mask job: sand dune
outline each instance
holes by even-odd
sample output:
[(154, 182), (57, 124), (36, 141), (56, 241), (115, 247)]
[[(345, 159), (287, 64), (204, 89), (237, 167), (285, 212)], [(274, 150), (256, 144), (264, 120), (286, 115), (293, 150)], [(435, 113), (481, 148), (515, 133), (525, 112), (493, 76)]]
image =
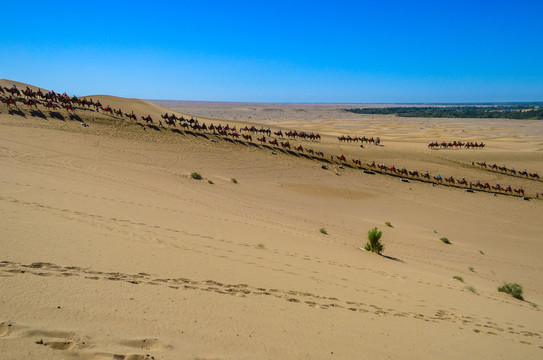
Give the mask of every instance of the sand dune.
[[(401, 119), (344, 115), (337, 106), (247, 104), (169, 105), (176, 113), (197, 116), (202, 121), (315, 131), (324, 136), (320, 142), (290, 141), (335, 155), (375, 162), (525, 188), (530, 199), (476, 192), (416, 181), (402, 182), (399, 177), (365, 173), (354, 168), (231, 141), (207, 133), (205, 137), (159, 127), (145, 131), (136, 123), (89, 111), (74, 112), (90, 126), (84, 127), (64, 110), (57, 110), (62, 119), (41, 108), (42, 117), (21, 105), (19, 111), (0, 104), (0, 221), (2, 253), (0, 260), (0, 350), (3, 359), (72, 357), (86, 359), (183, 359), (282, 358), (291, 359), (358, 358), (449, 359), (540, 358), (543, 353), (542, 220), (543, 202), (534, 195), (543, 192), (543, 182), (492, 172), (470, 164), (476, 160), (543, 173), (543, 122), (527, 121), (442, 119)], [(147, 101), (92, 95), (105, 104), (142, 115), (172, 112)], [(428, 150), (428, 140), (484, 140), (484, 150)], [(383, 230), (384, 257), (362, 251), (367, 231), (376, 226)], [(343, 134), (381, 136), (383, 146), (338, 143), (336, 136)], [(496, 291), (503, 280), (523, 284), (525, 302)], [(191, 179), (191, 172), (199, 172), (204, 180)], [(439, 238), (447, 237), (452, 244), (446, 245)]]

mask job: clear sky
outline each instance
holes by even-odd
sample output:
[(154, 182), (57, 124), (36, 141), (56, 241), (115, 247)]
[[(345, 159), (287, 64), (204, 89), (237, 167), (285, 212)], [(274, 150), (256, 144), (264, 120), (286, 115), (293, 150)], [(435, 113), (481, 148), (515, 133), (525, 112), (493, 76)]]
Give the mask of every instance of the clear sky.
[(214, 101), (378, 103), (516, 101), (543, 101), (543, 0), (491, 1), (461, 0), (403, 1), (197, 1), (55, 1), (16, 1), (1, 7), (0, 78), (7, 78), (77, 95), (104, 94), (151, 99), (204, 100)]

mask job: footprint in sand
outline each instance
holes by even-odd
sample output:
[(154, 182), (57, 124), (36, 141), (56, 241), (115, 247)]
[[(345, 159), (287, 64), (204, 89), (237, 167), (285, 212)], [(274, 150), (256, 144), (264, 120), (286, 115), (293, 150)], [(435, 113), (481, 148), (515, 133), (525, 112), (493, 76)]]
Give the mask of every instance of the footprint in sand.
[(130, 347), (138, 349), (149, 350), (161, 350), (163, 349), (170, 348), (170, 346), (164, 344), (160, 341), (158, 339), (146, 338), (145, 339), (141, 339), (131, 340), (122, 341), (121, 344)]
[(81, 359), (88, 360), (154, 360), (155, 358), (148, 354), (144, 355), (140, 354), (120, 354), (100, 353), (96, 353), (90, 356), (85, 356)]
[(9, 335), (11, 331), (11, 327), (12, 327), (11, 323), (6, 323), (2, 322), (1, 324), (0, 322), (0, 338), (3, 337), (5, 337)]
[(45, 341), (42, 339), (39, 340), (34, 343), (41, 345), (47, 346), (50, 347), (55, 350), (71, 350), (76, 347), (75, 346), (76, 344), (72, 342), (68, 341), (62, 342), (53, 342)]

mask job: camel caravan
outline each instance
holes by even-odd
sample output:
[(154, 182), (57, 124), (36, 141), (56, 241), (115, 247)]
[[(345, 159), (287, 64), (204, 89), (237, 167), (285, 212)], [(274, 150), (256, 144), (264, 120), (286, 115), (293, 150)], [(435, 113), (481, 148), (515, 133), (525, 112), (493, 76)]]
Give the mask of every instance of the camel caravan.
[(343, 142), (349, 143), (354, 142), (359, 143), (357, 142), (373, 144), (379, 146), (381, 142), (381, 141), (380, 137), (373, 137), (359, 136), (355, 135), (351, 137), (350, 135), (344, 136), (346, 135), (342, 135), (337, 138), (340, 143)]
[(477, 163), (472, 162), (472, 165), (477, 165), (482, 168), (486, 170), (497, 172), (513, 176), (535, 180), (541, 180), (537, 172), (532, 173), (527, 171), (527, 169), (520, 171), (515, 170), (515, 168), (509, 168), (505, 165), (499, 166), (495, 163), (489, 165), (485, 162), (475, 162)]
[(464, 143), (460, 141), (449, 141), (448, 142), (444, 141), (439, 142), (437, 141), (432, 141), (428, 144), (428, 148), (433, 149), (459, 149), (463, 148), (468, 149), (483, 149), (486, 145), (481, 141), (480, 143), (476, 142), (469, 141)]
[[(387, 175), (400, 176), (404, 182), (408, 179), (431, 183), (435, 185), (446, 185), (464, 188), (468, 191), (477, 190), (526, 197), (523, 188), (514, 189), (510, 186), (502, 186), (498, 184), (492, 186), (487, 182), (476, 181), (472, 182), (465, 179), (455, 179), (451, 176), (444, 179), (440, 174), (433, 176), (427, 171), (421, 172), (417, 170), (410, 171), (404, 167), (398, 169), (395, 165), (389, 166), (384, 164), (378, 165), (374, 162), (363, 164), (360, 158), (351, 160), (353, 165), (349, 162), (344, 154), (330, 156), (330, 160), (326, 159), (322, 150), (315, 150), (306, 144), (305, 148), (302, 144), (297, 146), (291, 145), (290, 140), (304, 140), (317, 145), (321, 139), (321, 135), (317, 133), (292, 130), (284, 131), (280, 129), (274, 132), (270, 129), (244, 126), (238, 129), (234, 126), (200, 123), (198, 119), (193, 117), (187, 118), (173, 114), (164, 113), (158, 121), (158, 126), (165, 128), (163, 121), (170, 128), (180, 126), (184, 131), (205, 132), (211, 135), (220, 136), (231, 141), (241, 141), (240, 137), (247, 142), (254, 143), (253, 136), (260, 146), (281, 150), (292, 155), (301, 154), (310, 159), (317, 159), (342, 167), (359, 168), (371, 174), (376, 172)], [(69, 96), (65, 93), (61, 94), (51, 91), (45, 93), (40, 90), (34, 91), (27, 87), (24, 91), (18, 90), (14, 84), (12, 88), (0, 87), (0, 100), (9, 107), (18, 107), (19, 103), (31, 108), (40, 106), (50, 110), (61, 109), (71, 112), (78, 110), (92, 110), (119, 119), (126, 118), (139, 124), (137, 115), (133, 111), (126, 113), (119, 109), (111, 108), (108, 104), (104, 107), (99, 101), (93, 102), (92, 98)], [(483, 148), (485, 143), (462, 142), (454, 141), (452, 142), (431, 142), (429, 147), (436, 147), (448, 148), (452, 147)], [(372, 137), (343, 135), (337, 138), (339, 142), (358, 142), (379, 145), (382, 140), (378, 137)], [(154, 121), (150, 115), (138, 117), (149, 126), (154, 126)], [(529, 173), (525, 171), (516, 173), (521, 176), (540, 179), (537, 173)], [(486, 168), (486, 163), (476, 163), (482, 167)], [(514, 169), (508, 169), (504, 172), (514, 172)], [(497, 167), (501, 172), (502, 168)]]

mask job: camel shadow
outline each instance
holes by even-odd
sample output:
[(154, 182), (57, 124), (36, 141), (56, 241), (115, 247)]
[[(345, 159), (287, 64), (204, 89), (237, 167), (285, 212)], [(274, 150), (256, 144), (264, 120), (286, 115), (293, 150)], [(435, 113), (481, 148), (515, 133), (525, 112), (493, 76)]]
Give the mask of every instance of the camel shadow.
[(69, 114), (69, 119), (72, 120), (80, 122), (83, 122), (82, 118), (79, 115), (75, 114)]
[(63, 121), (65, 121), (65, 117), (59, 112), (55, 111), (49, 111), (49, 114), (51, 118), (54, 118)]
[(203, 137), (203, 138), (208, 139), (210, 138), (206, 137), (208, 136), (202, 133), (195, 133), (195, 136)]
[(246, 146), (248, 145), (244, 142), (240, 140), (235, 139), (235, 142), (240, 144), (244, 146)]
[(178, 129), (172, 128), (174, 129), (169, 129), (173, 132), (179, 134), (184, 135), (184, 133)]
[(23, 110), (17, 109), (10, 109), (9, 112), (10, 115), (16, 115), (26, 118), (26, 116), (24, 112), (21, 111)]
[(147, 127), (154, 130), (159, 132), (161, 131), (159, 127), (155, 125), (147, 125)]
[(43, 119), (46, 120), (47, 120), (47, 118), (45, 114), (40, 110), (30, 110), (30, 115), (34, 117), (38, 117)]

